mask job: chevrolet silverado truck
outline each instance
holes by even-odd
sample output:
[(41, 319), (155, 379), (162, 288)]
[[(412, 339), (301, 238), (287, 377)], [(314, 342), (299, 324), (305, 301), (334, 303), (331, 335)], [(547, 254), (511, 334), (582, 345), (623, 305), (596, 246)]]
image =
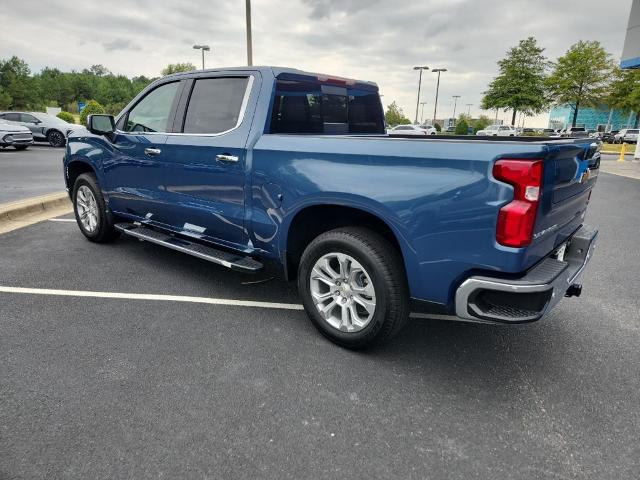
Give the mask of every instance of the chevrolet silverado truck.
[(90, 115), (86, 131), (71, 133), (64, 159), (64, 177), (81, 233), (92, 242), (109, 242), (122, 234), (173, 249), (234, 270), (249, 273), (276, 266), (286, 280), (296, 281), (304, 308), (317, 330), (336, 343), (349, 348), (360, 348), (388, 340), (399, 331), (412, 312), (432, 312), (467, 321), (508, 324), (538, 321), (563, 297), (580, 295), (578, 278), (591, 257), (598, 232), (582, 224), (598, 172), (600, 143), (589, 139), (526, 137), (387, 136), (378, 87), (373, 83), (273, 67), (245, 67), (182, 73), (161, 78), (142, 91), (118, 116)]

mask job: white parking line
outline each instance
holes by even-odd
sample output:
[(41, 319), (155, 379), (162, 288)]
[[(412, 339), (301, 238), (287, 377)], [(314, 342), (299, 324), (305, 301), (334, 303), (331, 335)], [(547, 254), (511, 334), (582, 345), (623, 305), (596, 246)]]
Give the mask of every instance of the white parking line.
[(53, 219), (48, 219), (49, 221), (54, 222), (71, 222), (75, 223), (76, 221), (76, 219), (75, 218), (71, 219), (63, 218), (51, 218)]
[(123, 299), (157, 301), (166, 301), (222, 305), (275, 309), (296, 310), (303, 310), (302, 305), (296, 304), (227, 299), (173, 295), (145, 294), (90, 291), (29, 288), (0, 286), (0, 292), (9, 293), (78, 297), (103, 298)]
[[(53, 289), (31, 288), (0, 286), (0, 293), (27, 294), (59, 296), (96, 298), (141, 300), (152, 301), (165, 301), (246, 307), (272, 309), (295, 310), (303, 310), (303, 306), (299, 304), (228, 299), (173, 295), (128, 293)], [(417, 313), (412, 313), (411, 318), (443, 320), (457, 320), (456, 316)]]

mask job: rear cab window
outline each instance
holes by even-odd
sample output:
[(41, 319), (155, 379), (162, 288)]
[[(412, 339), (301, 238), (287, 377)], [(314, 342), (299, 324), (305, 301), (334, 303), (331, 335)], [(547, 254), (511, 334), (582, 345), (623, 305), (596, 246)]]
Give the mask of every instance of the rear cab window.
[(383, 113), (377, 86), (339, 79), (324, 79), (308, 75), (282, 74), (277, 77), (270, 122), (269, 133), (308, 134), (385, 134)]

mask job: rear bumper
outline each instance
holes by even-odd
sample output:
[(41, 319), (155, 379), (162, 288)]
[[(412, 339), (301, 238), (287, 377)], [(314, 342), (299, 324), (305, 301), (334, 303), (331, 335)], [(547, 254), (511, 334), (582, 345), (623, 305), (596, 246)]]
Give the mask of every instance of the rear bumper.
[(569, 288), (576, 282), (592, 256), (598, 232), (583, 225), (570, 239), (566, 248), (563, 259), (559, 259), (554, 255), (545, 258), (520, 278), (513, 279), (485, 276), (474, 276), (467, 279), (461, 284), (456, 293), (455, 300), (456, 315), (463, 319), (481, 322), (496, 323), (522, 323), (535, 321), (541, 318), (561, 300)]

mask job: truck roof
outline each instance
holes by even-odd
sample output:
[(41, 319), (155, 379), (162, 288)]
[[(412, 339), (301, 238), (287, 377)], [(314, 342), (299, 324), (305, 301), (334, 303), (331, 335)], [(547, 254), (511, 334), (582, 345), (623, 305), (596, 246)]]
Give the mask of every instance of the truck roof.
[(305, 71), (293, 68), (273, 66), (239, 66), (235, 67), (224, 67), (176, 73), (162, 78), (184, 76), (189, 75), (207, 73), (225, 72), (232, 71), (240, 71), (245, 72), (248, 70), (258, 71), (265, 75), (272, 75), (275, 77), (279, 77), (283, 75), (305, 77), (313, 77), (321, 81), (328, 79), (344, 81), (348, 83), (368, 85), (377, 89), (378, 85), (374, 82), (343, 77), (335, 75), (312, 72)]

